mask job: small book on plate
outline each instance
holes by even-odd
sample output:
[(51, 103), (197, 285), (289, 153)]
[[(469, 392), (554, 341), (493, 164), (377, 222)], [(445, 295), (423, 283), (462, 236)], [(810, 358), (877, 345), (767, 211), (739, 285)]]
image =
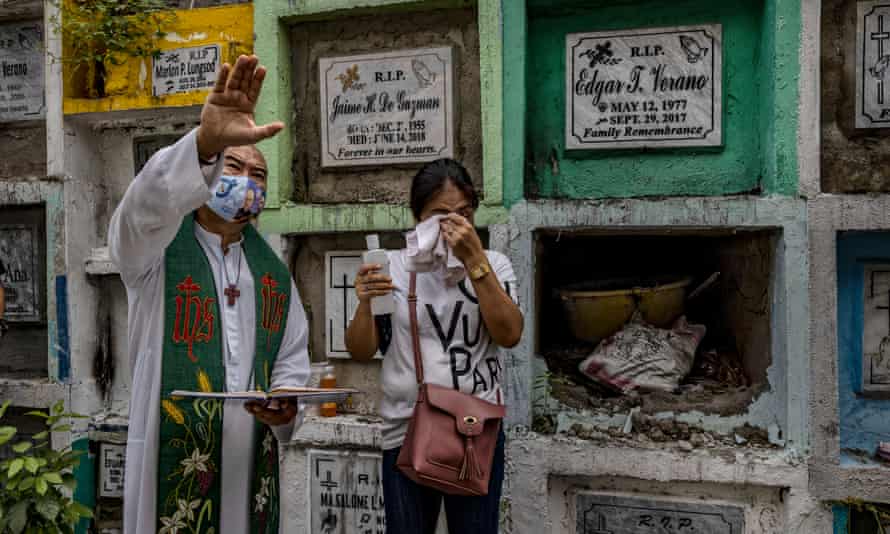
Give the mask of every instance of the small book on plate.
[(352, 388), (326, 388), (299, 387), (295, 388), (278, 388), (268, 392), (258, 391), (210, 392), (175, 390), (170, 393), (170, 397), (180, 397), (231, 400), (248, 400), (264, 401), (276, 399), (294, 399), (301, 403), (308, 404), (315, 404), (331, 402), (342, 402), (352, 395), (361, 393), (360, 391)]

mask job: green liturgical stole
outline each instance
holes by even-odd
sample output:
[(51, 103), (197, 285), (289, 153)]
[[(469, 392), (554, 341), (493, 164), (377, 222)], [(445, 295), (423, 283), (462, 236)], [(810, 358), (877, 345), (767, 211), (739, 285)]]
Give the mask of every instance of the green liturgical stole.
[[(225, 378), (216, 287), (210, 264), (194, 233), (194, 215), (187, 215), (177, 235), (165, 252), (164, 335), (160, 399), (161, 413), (158, 468), (157, 528), (159, 532), (186, 532), (202, 534), (222, 534), (219, 523), (220, 514), (223, 404), (221, 400), (172, 398), (169, 393), (174, 390), (225, 391)], [(255, 283), (256, 321), (256, 339), (253, 366), (253, 387), (268, 392), (271, 373), (281, 342), (287, 320), (291, 285), (289, 271), (251, 225), (244, 228), (244, 253)], [(278, 534), (279, 515), (278, 445), (270, 428), (257, 421), (254, 432), (253, 482), (249, 506), (251, 533)]]

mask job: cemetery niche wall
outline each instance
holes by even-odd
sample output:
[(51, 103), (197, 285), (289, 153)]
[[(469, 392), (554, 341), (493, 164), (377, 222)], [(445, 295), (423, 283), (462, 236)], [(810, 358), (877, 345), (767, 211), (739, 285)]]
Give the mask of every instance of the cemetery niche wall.
[(423, 162), (443, 157), (455, 157), (467, 167), (478, 188), (482, 190), (482, 159), (478, 29), (476, 9), (453, 9), (428, 12), (383, 14), (295, 24), (290, 30), (295, 62), (294, 78), (296, 114), (293, 199), (301, 203), (406, 203), (411, 179)]
[(848, 461), (841, 464), (851, 466), (873, 463), (880, 442), (890, 442), (890, 431), (886, 423), (890, 414), (890, 365), (886, 347), (890, 332), (888, 328), (888, 294), (890, 290), (890, 235), (886, 232), (843, 232), (838, 235), (837, 245), (838, 335), (838, 392), (839, 426), (841, 454)]
[(890, 53), (890, 3), (876, 1), (828, 0), (822, 3), (821, 60), (821, 185), (824, 192), (843, 193), (890, 192), (890, 106), (890, 86), (886, 64)]
[(0, 280), (5, 290), (5, 312), (3, 317), (9, 325), (9, 330), (0, 341), (0, 376), (11, 378), (41, 378), (46, 376), (48, 371), (47, 345), (46, 280), (46, 242), (45, 209), (42, 205), (34, 206), (5, 206), (0, 212)]
[(46, 128), (43, 120), (46, 112), (44, 89), (44, 74), (43, 25), (41, 19), (0, 23), (0, 176), (14, 178), (33, 176), (42, 176), (46, 174)]
[(785, 159), (795, 153), (794, 115), (780, 115), (776, 108), (783, 74), (776, 64), (781, 48), (776, 42), (773, 0), (717, 3), (689, 0), (667, 3), (644, 0), (623, 3), (559, 1), (530, 0), (528, 10), (525, 130), (526, 134), (525, 194), (534, 198), (590, 198), (665, 195), (712, 195), (768, 192), (791, 193), (796, 185)]

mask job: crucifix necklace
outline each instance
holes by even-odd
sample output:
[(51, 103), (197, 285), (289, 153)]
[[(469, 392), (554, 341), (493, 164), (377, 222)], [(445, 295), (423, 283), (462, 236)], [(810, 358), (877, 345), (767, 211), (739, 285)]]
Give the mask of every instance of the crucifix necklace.
[(237, 271), (235, 283), (231, 283), (229, 280), (227, 268), (224, 255), (223, 260), (223, 268), (227, 287), (224, 290), (224, 294), (227, 298), (227, 302), (228, 306), (233, 306), (240, 295), (240, 290), (236, 289), (240, 279), (241, 265), (240, 247), (238, 247), (239, 254), (237, 260)]

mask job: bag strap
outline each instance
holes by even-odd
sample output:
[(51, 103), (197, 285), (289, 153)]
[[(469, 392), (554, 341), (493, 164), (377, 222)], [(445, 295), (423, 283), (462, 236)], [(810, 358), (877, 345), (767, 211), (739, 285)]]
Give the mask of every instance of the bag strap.
[(417, 272), (411, 272), (410, 277), (410, 282), (408, 299), (409, 307), (411, 332), (414, 358), (416, 379), (419, 387), (424, 383), (424, 376), (420, 342), (419, 335), (417, 313), (417, 303), (416, 286)]

